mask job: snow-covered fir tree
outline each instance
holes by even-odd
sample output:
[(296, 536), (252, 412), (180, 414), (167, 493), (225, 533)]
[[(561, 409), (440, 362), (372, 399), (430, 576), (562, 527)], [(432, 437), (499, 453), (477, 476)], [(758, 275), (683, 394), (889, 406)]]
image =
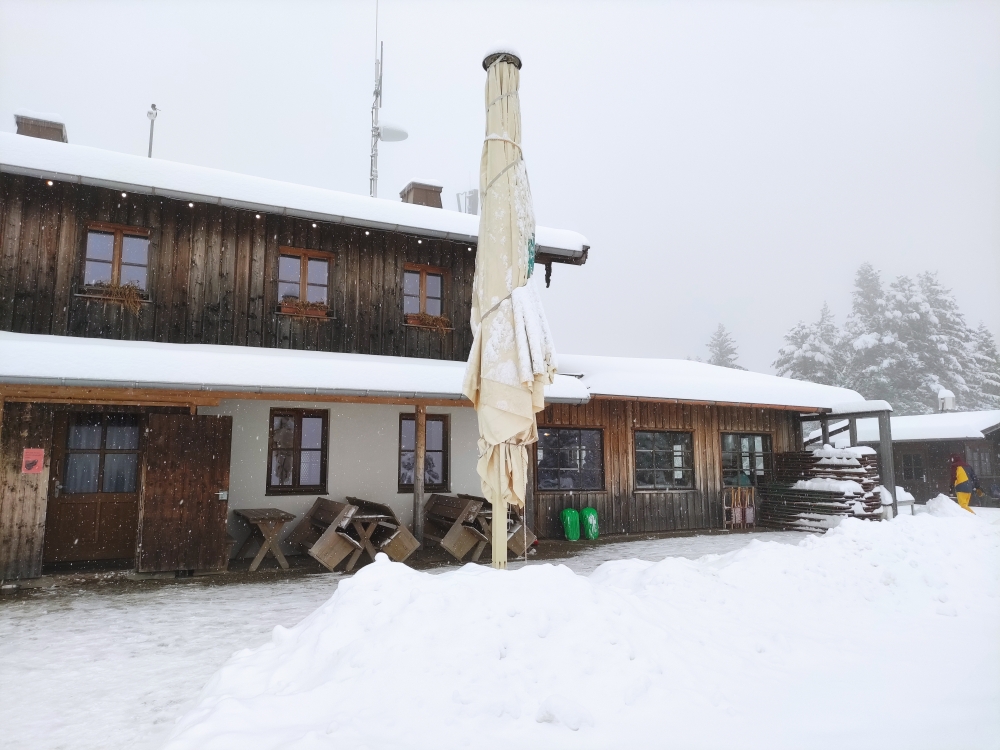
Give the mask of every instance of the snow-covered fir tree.
[(779, 357), (772, 365), (779, 375), (829, 385), (841, 385), (844, 377), (845, 359), (843, 355), (842, 337), (828, 305), (824, 303), (818, 321), (809, 324), (801, 322), (785, 335), (785, 344), (779, 351)]
[(870, 263), (865, 263), (858, 270), (855, 277), (855, 286), (852, 296), (852, 310), (846, 322), (844, 347), (847, 357), (847, 366), (845, 370), (845, 385), (858, 391), (868, 399), (884, 399), (894, 404), (896, 394), (893, 385), (892, 368), (897, 364), (891, 348), (896, 339), (890, 331), (888, 302), (880, 274)]
[(1000, 354), (993, 336), (984, 323), (972, 332), (970, 349), (971, 355), (971, 370), (969, 382), (975, 405), (971, 408), (986, 409), (1000, 409)]
[(781, 375), (852, 388), (868, 398), (889, 400), (898, 415), (932, 413), (938, 409), (938, 391), (945, 387), (956, 395), (956, 407), (962, 410), (1000, 408), (1000, 356), (990, 331), (983, 325), (974, 330), (969, 327), (953, 293), (941, 284), (935, 273), (924, 273), (915, 280), (901, 275), (886, 288), (878, 271), (868, 262), (857, 270), (852, 298), (852, 309), (843, 332), (838, 330), (825, 304), (818, 322), (811, 324), (799, 323), (788, 334), (774, 366)]
[(927, 272), (917, 278), (922, 299), (921, 311), (922, 317), (914, 332), (910, 346), (920, 360), (924, 386), (923, 400), (929, 412), (937, 410), (937, 393), (943, 388), (950, 390), (956, 395), (957, 403), (970, 407), (974, 400), (967, 379), (974, 366), (971, 355), (972, 333), (952, 293), (939, 282), (936, 273)]
[(741, 370), (746, 369), (737, 364), (738, 354), (738, 348), (734, 340), (721, 322), (708, 343), (709, 356), (708, 363), (714, 365)]

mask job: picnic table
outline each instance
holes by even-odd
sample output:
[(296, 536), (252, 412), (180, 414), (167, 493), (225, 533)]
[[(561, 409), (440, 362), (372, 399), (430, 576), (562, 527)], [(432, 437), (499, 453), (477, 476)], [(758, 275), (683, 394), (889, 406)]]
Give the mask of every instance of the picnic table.
[(278, 538), (282, 529), (286, 523), (295, 519), (295, 515), (276, 508), (253, 508), (249, 509), (235, 509), (234, 513), (248, 522), (251, 527), (251, 532), (237, 551), (235, 557), (240, 557), (246, 547), (254, 540), (259, 541), (261, 546), (249, 569), (252, 572), (256, 571), (267, 553), (271, 552), (282, 569), (288, 570), (289, 566), (279, 546)]
[[(429, 498), (425, 508), (425, 519), (430, 532), (426, 537), (438, 543), (460, 561), (471, 551), (470, 561), (477, 563), (485, 549), (490, 543), (493, 519), (492, 507), (485, 498), (464, 494), (453, 496), (434, 494)], [(515, 509), (509, 507), (506, 520), (508, 550), (516, 557), (524, 555), (527, 549), (535, 542), (536, 538)]]
[(345, 571), (352, 571), (363, 554), (367, 554), (372, 560), (379, 551), (385, 552), (393, 561), (402, 562), (420, 545), (401, 522), (389, 506), (348, 496), (343, 503), (319, 497), (290, 535), (289, 541), (304, 548), (307, 553), (331, 571), (346, 560)]

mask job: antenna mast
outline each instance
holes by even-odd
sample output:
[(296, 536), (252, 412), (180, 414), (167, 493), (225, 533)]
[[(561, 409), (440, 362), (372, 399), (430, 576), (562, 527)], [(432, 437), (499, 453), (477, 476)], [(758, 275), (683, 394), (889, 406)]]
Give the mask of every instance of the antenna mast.
[(371, 147), (370, 166), (370, 197), (377, 197), (377, 191), (378, 171), (377, 167), (378, 157), (378, 143), (380, 139), (379, 111), (382, 101), (382, 68), (383, 46), (378, 40), (378, 1), (376, 0), (376, 16), (375, 20), (376, 40), (376, 50), (377, 54), (375, 70), (375, 85), (372, 109)]

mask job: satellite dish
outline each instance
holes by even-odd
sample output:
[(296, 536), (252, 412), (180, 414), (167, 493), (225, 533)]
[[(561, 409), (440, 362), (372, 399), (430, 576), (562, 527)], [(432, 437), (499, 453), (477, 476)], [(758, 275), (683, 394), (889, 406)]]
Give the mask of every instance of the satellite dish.
[(408, 137), (408, 133), (401, 128), (384, 124), (379, 127), (379, 139), (386, 142), (396, 142), (406, 140)]

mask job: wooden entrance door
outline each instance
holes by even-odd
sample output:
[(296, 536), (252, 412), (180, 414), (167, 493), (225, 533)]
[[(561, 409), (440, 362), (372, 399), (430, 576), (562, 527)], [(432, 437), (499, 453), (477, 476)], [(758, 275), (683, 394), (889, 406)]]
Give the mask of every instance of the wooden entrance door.
[(227, 520), (232, 417), (152, 414), (148, 418), (140, 513), (137, 570), (143, 572), (186, 570), (220, 570), (226, 567), (229, 548), (226, 526)]
[(138, 489), (142, 434), (142, 416), (138, 414), (108, 413), (65, 413), (57, 416), (53, 441), (53, 455), (44, 543), (44, 562), (90, 561), (134, 558), (138, 516)]

